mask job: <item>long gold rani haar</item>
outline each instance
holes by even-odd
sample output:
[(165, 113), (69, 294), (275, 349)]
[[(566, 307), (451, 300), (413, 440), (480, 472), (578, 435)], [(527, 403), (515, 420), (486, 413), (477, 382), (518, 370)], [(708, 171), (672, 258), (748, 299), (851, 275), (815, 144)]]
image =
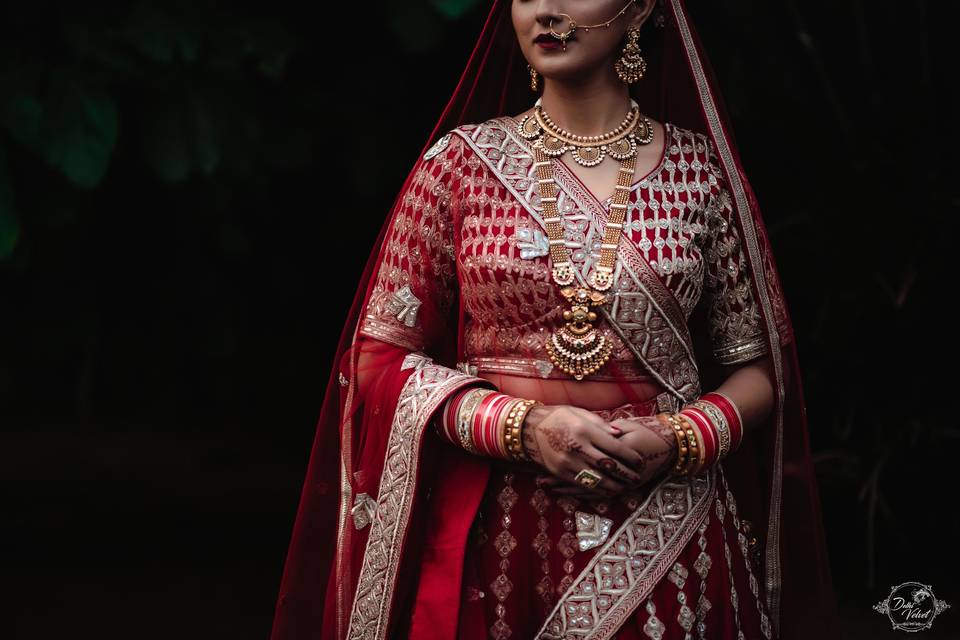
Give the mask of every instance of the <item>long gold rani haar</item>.
[[(563, 312), (564, 325), (554, 331), (546, 346), (549, 359), (559, 368), (578, 380), (597, 371), (609, 360), (612, 349), (610, 338), (593, 325), (598, 315), (590, 308), (606, 303), (606, 292), (612, 284), (614, 267), (631, 187), (638, 144), (649, 144), (653, 138), (652, 121), (640, 114), (638, 104), (631, 99), (631, 110), (620, 126), (610, 132), (597, 136), (576, 136), (558, 127), (543, 112), (538, 98), (533, 114), (523, 117), (518, 125), (518, 131), (525, 139), (532, 140), (540, 197), (544, 207), (544, 221), (548, 234), (553, 278), (570, 307)], [(564, 238), (562, 219), (556, 208), (557, 192), (550, 158), (559, 156), (569, 150), (579, 164), (590, 167), (600, 163), (607, 154), (620, 161), (615, 194), (604, 232), (599, 259), (588, 279), (590, 288), (574, 284), (574, 270)]]

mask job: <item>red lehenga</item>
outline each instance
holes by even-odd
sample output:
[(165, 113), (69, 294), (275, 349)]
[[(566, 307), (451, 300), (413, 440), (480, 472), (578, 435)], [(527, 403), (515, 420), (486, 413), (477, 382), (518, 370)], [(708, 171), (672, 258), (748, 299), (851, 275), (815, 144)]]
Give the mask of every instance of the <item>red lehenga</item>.
[[(474, 639), (783, 638), (838, 638), (838, 624), (807, 437), (807, 425), (792, 326), (758, 204), (742, 169), (712, 72), (681, 0), (666, 0), (664, 24), (641, 40), (649, 71), (630, 91), (644, 112), (666, 124), (666, 137), (659, 165), (634, 182), (615, 273), (614, 301), (603, 309), (601, 324), (614, 339), (614, 356), (598, 373), (578, 382), (550, 366), (542, 342), (559, 321), (563, 301), (552, 279), (531, 150), (510, 117), (533, 104), (525, 65), (512, 28), (509, 2), (496, 0), (458, 87), (401, 189), (377, 240), (339, 342), (336, 365), (324, 400), (277, 603), (272, 640), (352, 638)], [(777, 393), (774, 410), (721, 465), (687, 481), (662, 480), (612, 499), (576, 500), (534, 486), (538, 467), (472, 455), (441, 440), (430, 425), (446, 399), (466, 385), (481, 385), (551, 404), (578, 404), (609, 419), (675, 409), (720, 385), (732, 367), (768, 355)], [(592, 268), (609, 205), (590, 192), (562, 160), (553, 160), (560, 212), (581, 283)]]

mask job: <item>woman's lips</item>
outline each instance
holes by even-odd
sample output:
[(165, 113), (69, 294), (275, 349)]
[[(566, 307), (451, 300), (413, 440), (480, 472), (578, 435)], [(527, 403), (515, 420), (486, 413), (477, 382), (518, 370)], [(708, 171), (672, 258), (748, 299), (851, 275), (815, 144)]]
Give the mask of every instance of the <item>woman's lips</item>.
[[(563, 43), (559, 39), (547, 34), (540, 34), (534, 39), (535, 44), (545, 49), (558, 49), (563, 47)], [(569, 37), (567, 40), (568, 43), (573, 41), (574, 37)]]

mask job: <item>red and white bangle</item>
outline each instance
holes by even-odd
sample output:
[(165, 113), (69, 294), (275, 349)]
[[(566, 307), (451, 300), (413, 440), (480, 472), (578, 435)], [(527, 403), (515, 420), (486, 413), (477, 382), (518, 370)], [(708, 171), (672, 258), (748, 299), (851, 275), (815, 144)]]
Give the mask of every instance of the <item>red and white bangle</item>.
[(526, 456), (519, 438), (520, 427), (530, 407), (541, 403), (512, 396), (484, 387), (465, 387), (454, 393), (444, 404), (443, 410), (435, 425), (435, 430), (443, 439), (473, 454), (509, 460), (527, 460)]
[(694, 471), (695, 473), (725, 458), (739, 447), (743, 437), (743, 423), (738, 409), (728, 396), (717, 392), (710, 392), (684, 406), (679, 413), (690, 421), (696, 428), (703, 441), (701, 463)]
[(731, 441), (731, 446), (730, 451), (734, 451), (739, 448), (743, 438), (743, 422), (739, 409), (727, 395), (714, 391), (703, 395), (700, 399), (704, 401), (712, 404), (721, 410), (730, 429)]

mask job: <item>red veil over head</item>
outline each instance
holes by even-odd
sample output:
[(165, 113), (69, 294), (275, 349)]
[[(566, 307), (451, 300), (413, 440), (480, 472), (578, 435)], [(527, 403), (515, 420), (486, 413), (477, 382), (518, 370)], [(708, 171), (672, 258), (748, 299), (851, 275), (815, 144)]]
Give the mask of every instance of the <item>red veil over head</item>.
[[(648, 65), (644, 79), (631, 85), (631, 94), (644, 114), (707, 134), (713, 142), (731, 194), (767, 336), (775, 377), (776, 404), (766, 423), (753, 431), (723, 465), (742, 510), (750, 514), (763, 549), (763, 591), (775, 626), (783, 638), (838, 637), (838, 623), (814, 473), (809, 448), (805, 407), (793, 329), (761, 212), (742, 165), (716, 79), (682, 0), (662, 0), (660, 27), (648, 20), (639, 44)], [(283, 574), (272, 633), (273, 640), (345, 638), (367, 534), (349, 525), (349, 514), (358, 481), (375, 492), (382, 474), (384, 443), (400, 387), (411, 370), (402, 366), (402, 349), (380, 349), (364, 370), (358, 370), (357, 325), (372, 293), (375, 270), (382, 257), (387, 230), (424, 160), (424, 153), (441, 135), (460, 125), (522, 112), (536, 100), (511, 21), (511, 1), (494, 0), (476, 45), (453, 94), (424, 145), (384, 221), (341, 334), (323, 402)], [(434, 327), (432, 358), (448, 367), (463, 358), (463, 314), (445, 319), (435, 307), (421, 310), (425, 325)], [(486, 480), (484, 460), (465, 454), (447, 472), (465, 481), (472, 472)], [(709, 358), (697, 359), (703, 391), (718, 388), (725, 373)], [(416, 546), (417, 537), (412, 534), (403, 539), (402, 561), (414, 567), (423, 550)], [(703, 314), (694, 314), (689, 322), (692, 335), (705, 336)], [(378, 451), (380, 457), (355, 464), (362, 442), (366, 451)], [(391, 596), (386, 605), (389, 614), (400, 602)], [(432, 464), (425, 443), (422, 464)], [(699, 344), (696, 353), (709, 353), (709, 348)], [(385, 628), (378, 635), (392, 637)]]

